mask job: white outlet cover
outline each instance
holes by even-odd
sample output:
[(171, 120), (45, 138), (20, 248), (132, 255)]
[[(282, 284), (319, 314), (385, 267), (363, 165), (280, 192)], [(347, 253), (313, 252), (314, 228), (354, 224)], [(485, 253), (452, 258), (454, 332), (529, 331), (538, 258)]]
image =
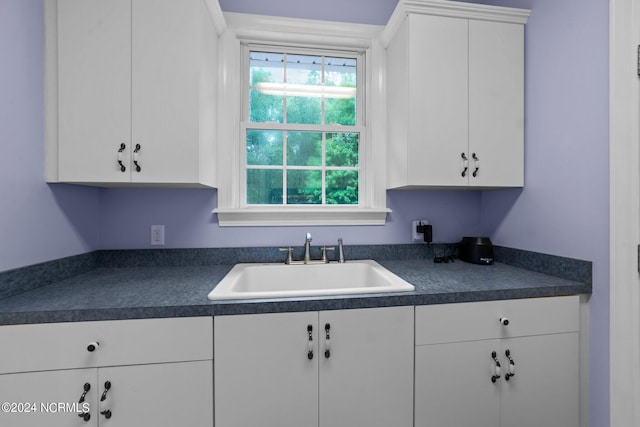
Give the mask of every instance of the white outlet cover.
[(165, 245), (165, 226), (163, 225), (152, 225), (151, 228), (151, 245), (155, 246), (160, 245)]

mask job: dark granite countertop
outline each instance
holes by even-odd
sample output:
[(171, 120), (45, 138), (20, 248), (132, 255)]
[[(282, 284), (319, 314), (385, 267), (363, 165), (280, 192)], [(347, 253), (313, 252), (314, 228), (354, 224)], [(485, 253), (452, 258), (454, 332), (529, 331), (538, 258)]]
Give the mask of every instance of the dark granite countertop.
[(13, 324), (197, 316), (362, 308), (387, 306), (435, 304), (520, 298), (584, 294), (591, 292), (591, 284), (546, 274), (503, 263), (496, 263), (491, 266), (481, 266), (460, 262), (438, 264), (424, 259), (378, 259), (378, 262), (416, 287), (414, 292), (319, 297), (241, 300), (209, 301), (207, 295), (232, 267), (232, 264), (203, 265), (98, 267), (66, 279), (0, 299), (0, 324)]

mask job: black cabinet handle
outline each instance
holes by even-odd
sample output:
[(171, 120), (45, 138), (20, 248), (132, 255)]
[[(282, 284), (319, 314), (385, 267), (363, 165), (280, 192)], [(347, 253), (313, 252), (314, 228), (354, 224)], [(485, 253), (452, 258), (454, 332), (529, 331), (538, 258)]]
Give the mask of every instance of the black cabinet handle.
[(85, 383), (83, 387), (83, 392), (78, 402), (78, 403), (82, 403), (85, 401), (85, 397), (88, 392), (90, 389), (91, 388), (90, 383)]
[[(78, 402), (80, 404), (84, 402), (85, 402), (85, 398), (91, 387), (90, 383), (85, 383), (83, 387), (83, 392)], [(87, 423), (90, 419), (90, 413), (88, 412), (82, 412), (77, 415), (81, 418)]]
[(126, 148), (126, 145), (123, 143), (121, 143), (117, 153), (117, 160), (120, 167), (121, 172), (125, 173), (126, 169), (126, 168), (124, 164), (123, 163), (123, 152)]
[(100, 399), (101, 402), (106, 400), (107, 396), (108, 393), (112, 385), (110, 381), (106, 381), (104, 385), (104, 391)]
[(491, 355), (491, 356), (494, 361), (494, 374), (491, 378), (491, 382), (494, 383), (501, 377), (501, 365), (497, 358), (497, 354), (494, 350)]
[[(106, 381), (104, 384), (104, 391), (100, 399), (101, 403), (107, 399), (107, 395), (112, 385), (110, 381)], [(112, 412), (111, 411), (107, 409), (100, 412), (100, 414), (104, 416), (107, 419), (111, 418), (112, 414)]]
[(473, 152), (472, 157), (475, 162), (475, 169), (473, 173), (472, 174), (473, 177), (477, 177), (477, 176), (479, 169), (480, 164), (479, 163), (479, 159), (475, 152), (474, 154)]
[(468, 159), (465, 153), (461, 153), (461, 157), (463, 160), (462, 164), (463, 166), (463, 170), (461, 174), (462, 177), (466, 177), (466, 176), (468, 169)]
[(308, 349), (307, 356), (309, 360), (312, 360), (314, 355), (313, 352), (313, 334), (312, 336), (313, 327), (310, 323), (307, 327), (308, 337)]
[(509, 362), (509, 367), (508, 371), (505, 375), (505, 380), (509, 381), (509, 379), (515, 376), (515, 363), (511, 355), (511, 353), (509, 349), (508, 348), (505, 352), (505, 356), (508, 358)]
[(133, 163), (134, 163), (136, 168), (136, 172), (141, 172), (141, 167), (138, 162), (138, 152), (140, 151), (141, 147), (141, 145), (137, 143), (133, 152)]
[(331, 354), (330, 332), (331, 327), (329, 323), (325, 323), (325, 352), (324, 354), (326, 359), (330, 358)]

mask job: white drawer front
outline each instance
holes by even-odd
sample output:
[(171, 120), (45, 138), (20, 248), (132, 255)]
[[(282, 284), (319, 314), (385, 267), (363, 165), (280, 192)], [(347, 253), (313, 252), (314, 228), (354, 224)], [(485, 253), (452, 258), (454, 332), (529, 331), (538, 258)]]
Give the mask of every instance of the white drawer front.
[[(536, 298), (524, 299), (421, 306), (416, 307), (416, 345), (514, 337), (579, 331), (579, 296), (562, 297)], [(503, 324), (506, 319), (507, 325)]]
[[(21, 325), (0, 326), (0, 342), (3, 349), (0, 353), (0, 373), (6, 373), (61, 369), (155, 363), (213, 359), (213, 330), (211, 317), (151, 319)], [(93, 343), (98, 343), (94, 351), (89, 351), (88, 347)]]

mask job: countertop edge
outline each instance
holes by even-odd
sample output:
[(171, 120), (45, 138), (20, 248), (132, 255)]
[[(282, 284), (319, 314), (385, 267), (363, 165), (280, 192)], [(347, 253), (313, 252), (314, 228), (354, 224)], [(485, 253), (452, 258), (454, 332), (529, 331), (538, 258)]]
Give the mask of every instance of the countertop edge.
[(258, 300), (240, 300), (236, 302), (223, 302), (210, 304), (188, 305), (176, 305), (152, 307), (100, 308), (65, 310), (33, 311), (0, 313), (0, 325), (53, 323), (161, 318), (199, 317), (290, 312), (317, 311), (403, 306), (415, 306), (475, 302), (514, 299), (549, 297), (590, 294), (592, 286), (584, 284), (571, 284), (551, 287), (538, 287), (534, 286), (527, 288), (455, 292), (430, 294), (372, 294), (365, 296), (360, 295), (306, 299)]

